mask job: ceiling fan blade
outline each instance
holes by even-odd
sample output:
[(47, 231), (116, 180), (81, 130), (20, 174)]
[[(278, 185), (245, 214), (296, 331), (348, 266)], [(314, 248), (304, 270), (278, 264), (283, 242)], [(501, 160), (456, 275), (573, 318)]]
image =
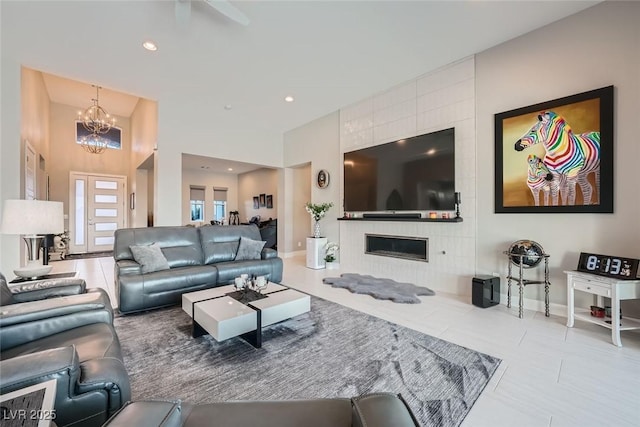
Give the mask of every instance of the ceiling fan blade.
[(250, 22), (249, 18), (242, 12), (234, 6), (227, 0), (204, 0), (205, 4), (206, 3), (230, 19), (246, 27)]
[(183, 27), (187, 25), (190, 21), (191, 9), (191, 0), (175, 0), (175, 15), (176, 21), (179, 25)]

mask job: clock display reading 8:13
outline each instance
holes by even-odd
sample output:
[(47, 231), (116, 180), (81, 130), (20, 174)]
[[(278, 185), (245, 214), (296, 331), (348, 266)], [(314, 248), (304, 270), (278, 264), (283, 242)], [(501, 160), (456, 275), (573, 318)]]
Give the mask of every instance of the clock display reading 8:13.
[(618, 278), (635, 280), (637, 276), (638, 265), (640, 261), (637, 259), (626, 258), (588, 253), (581, 253), (578, 265), (578, 271), (588, 272), (594, 274)]

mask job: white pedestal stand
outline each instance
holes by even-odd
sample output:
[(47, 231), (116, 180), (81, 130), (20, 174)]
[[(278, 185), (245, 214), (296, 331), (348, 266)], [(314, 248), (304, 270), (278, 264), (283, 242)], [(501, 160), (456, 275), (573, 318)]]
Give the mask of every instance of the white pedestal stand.
[(324, 248), (327, 243), (328, 239), (325, 237), (318, 238), (308, 237), (306, 240), (306, 267), (313, 269), (321, 269), (325, 268), (325, 262), (324, 260), (325, 250)]

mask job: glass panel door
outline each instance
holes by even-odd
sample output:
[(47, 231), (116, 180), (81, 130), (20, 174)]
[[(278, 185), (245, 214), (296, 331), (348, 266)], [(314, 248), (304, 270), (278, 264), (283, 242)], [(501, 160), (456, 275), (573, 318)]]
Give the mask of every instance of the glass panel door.
[(70, 239), (69, 252), (73, 254), (81, 253), (109, 251), (113, 249), (114, 234), (115, 230), (126, 226), (125, 196), (126, 192), (126, 177), (111, 175), (93, 175), (81, 172), (70, 172), (69, 217), (69, 225)]
[(92, 176), (88, 176), (88, 190), (89, 195), (87, 205), (87, 248), (88, 252), (93, 252), (108, 251), (113, 249), (114, 235), (114, 223), (116, 228), (124, 228), (125, 202), (125, 182), (123, 177)]

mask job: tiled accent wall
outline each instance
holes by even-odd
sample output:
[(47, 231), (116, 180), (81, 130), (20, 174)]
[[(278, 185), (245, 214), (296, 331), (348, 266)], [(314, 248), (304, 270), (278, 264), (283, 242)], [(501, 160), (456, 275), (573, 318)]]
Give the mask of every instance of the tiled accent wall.
[[(448, 128), (455, 127), (455, 139), (456, 191), (461, 192), (462, 201), (460, 208), (464, 221), (459, 223), (356, 221), (340, 221), (340, 261), (342, 270), (370, 274), (380, 277), (386, 277), (452, 293), (468, 295), (471, 291), (471, 279), (475, 272), (476, 209), (475, 178), (476, 153), (475, 132), (475, 69), (474, 58), (470, 57), (392, 88), (341, 110), (340, 115), (340, 137), (341, 153)], [(366, 233), (429, 238), (429, 263), (364, 254)], [(340, 194), (343, 201), (343, 186)]]

